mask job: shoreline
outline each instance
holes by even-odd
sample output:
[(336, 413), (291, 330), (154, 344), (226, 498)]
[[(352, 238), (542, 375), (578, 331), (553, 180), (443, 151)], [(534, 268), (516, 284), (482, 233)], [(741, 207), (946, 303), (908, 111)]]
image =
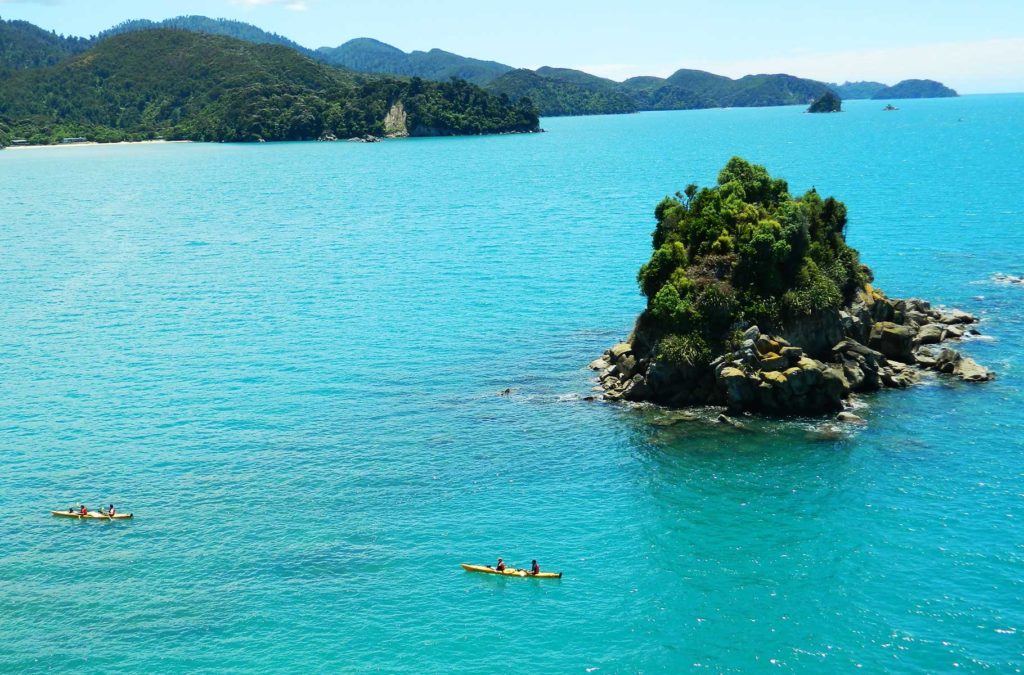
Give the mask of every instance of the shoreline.
[(3, 148), (2, 151), (17, 151), (47, 149), (78, 148), (85, 147), (103, 147), (154, 144), (169, 144), (192, 143), (192, 141), (186, 140), (166, 141), (168, 140), (147, 140), (143, 141), (123, 141), (107, 143), (95, 142), (96, 141), (78, 143), (38, 145), (14, 145)]

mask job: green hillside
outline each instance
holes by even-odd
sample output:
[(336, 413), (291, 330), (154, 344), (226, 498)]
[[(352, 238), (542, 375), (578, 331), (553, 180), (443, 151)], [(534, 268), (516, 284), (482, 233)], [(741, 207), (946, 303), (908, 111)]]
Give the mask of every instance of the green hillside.
[(164, 28), (228, 37), (256, 44), (274, 44), (289, 47), (308, 56), (313, 55), (312, 51), (293, 41), (280, 35), (266, 31), (248, 23), (225, 19), (217, 19), (196, 15), (189, 15), (171, 18), (157, 22), (143, 19), (126, 21), (100, 33), (96, 38), (100, 40), (125, 33)]
[[(619, 90), (617, 83), (580, 72), (546, 68), (538, 71), (516, 70), (502, 76), (486, 87), (491, 93), (508, 96), (513, 101), (530, 100), (544, 116), (553, 116), (630, 113), (637, 112), (637, 106), (629, 96)], [(543, 76), (541, 72), (558, 74), (558, 77)], [(562, 77), (572, 78), (567, 80)]]
[(18, 70), (50, 66), (55, 64), (68, 57), (83, 51), (90, 46), (90, 40), (79, 38), (68, 38), (42, 29), (28, 22), (0, 20), (0, 72), (7, 70)]
[(385, 135), (384, 121), (389, 112), (397, 112), (401, 128), (391, 130), (416, 135), (476, 134), (534, 130), (537, 126), (537, 114), (528, 104), (515, 106), (463, 81), (437, 83), (348, 73), (317, 63), (282, 45), (257, 45), (222, 37), (172, 30), (152, 30), (126, 33), (104, 40), (91, 50), (52, 67), (21, 72), (0, 81), (0, 142), (23, 137), (35, 143), (53, 142), (69, 135), (104, 141), (160, 137), (206, 141), (302, 140), (333, 136), (342, 138), (368, 134)]
[(513, 101), (527, 100), (536, 103), (543, 116), (625, 113), (646, 110), (683, 110), (700, 108), (805, 105), (832, 90), (844, 98), (868, 98), (885, 99), (957, 96), (956, 92), (931, 80), (908, 80), (891, 87), (873, 81), (831, 85), (783, 74), (749, 75), (736, 80), (700, 70), (682, 69), (667, 78), (646, 76), (635, 77), (620, 83), (576, 70), (546, 67), (536, 71), (518, 70), (501, 63), (471, 58), (441, 50), (407, 52), (371, 38), (356, 38), (336, 47), (311, 50), (289, 39), (243, 22), (199, 16), (183, 16), (156, 22), (145, 20), (126, 21), (90, 39), (63, 37), (21, 21), (0, 21), (0, 72), (53, 66), (111, 38), (154, 29), (171, 29), (232, 38), (252, 44), (281, 46), (325, 64), (352, 71), (446, 83), (454, 78), (482, 86), (497, 95), (506, 95)]
[(514, 71), (488, 85), (489, 91), (506, 94), (514, 100), (529, 98), (545, 116), (621, 112), (641, 110), (680, 110), (725, 107), (745, 107), (807, 104), (829, 91), (828, 86), (822, 83), (786, 75), (750, 75), (737, 80), (698, 70), (680, 70), (668, 78), (638, 77), (619, 83), (575, 70), (543, 68), (536, 71)]
[(860, 81), (856, 82), (846, 82), (842, 85), (836, 84), (830, 84), (831, 89), (837, 93), (843, 99), (847, 99), (851, 100), (860, 99), (870, 99), (880, 91), (888, 87), (884, 83), (869, 81)]
[(503, 64), (465, 57), (438, 49), (433, 49), (427, 52), (415, 51), (408, 53), (379, 41), (368, 38), (357, 38), (335, 48), (322, 47), (316, 51), (316, 57), (326, 63), (357, 71), (407, 76), (439, 81), (446, 81), (454, 77), (481, 85), (487, 84), (513, 69)]

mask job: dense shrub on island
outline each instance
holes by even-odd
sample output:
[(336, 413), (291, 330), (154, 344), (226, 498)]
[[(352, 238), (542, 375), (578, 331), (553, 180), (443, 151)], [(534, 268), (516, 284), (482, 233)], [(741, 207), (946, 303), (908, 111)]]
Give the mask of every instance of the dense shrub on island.
[(840, 97), (832, 91), (828, 91), (813, 102), (808, 108), (807, 112), (812, 113), (831, 113), (842, 112), (842, 101)]
[(962, 337), (978, 319), (960, 311), (941, 311), (922, 300), (893, 301), (871, 286), (872, 274), (845, 240), (847, 209), (840, 200), (822, 197), (813, 189), (795, 198), (784, 180), (772, 178), (764, 167), (733, 157), (721, 172), (715, 187), (700, 189), (694, 184), (657, 205), (652, 258), (639, 270), (638, 283), (648, 302), (627, 342), (617, 345), (590, 366), (599, 371), (607, 400), (647, 401), (676, 407), (711, 404), (778, 414), (820, 413), (840, 410), (850, 393), (889, 387), (904, 388), (918, 380), (919, 368), (930, 368), (972, 381), (990, 380), (994, 374), (942, 344)]

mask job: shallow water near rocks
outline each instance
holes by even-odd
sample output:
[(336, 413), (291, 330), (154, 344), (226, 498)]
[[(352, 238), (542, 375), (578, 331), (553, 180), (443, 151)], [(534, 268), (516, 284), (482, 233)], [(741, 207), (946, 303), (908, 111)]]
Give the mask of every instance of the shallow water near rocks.
[[(623, 672), (792, 670), (1017, 672), (1024, 664), (1024, 406), (1021, 335), (1024, 288), (993, 277), (1024, 274), (1024, 163), (1024, 96), (900, 102), (900, 112), (883, 113), (879, 102), (848, 102), (842, 115), (812, 116), (793, 108), (702, 111), (546, 120), (544, 135), (345, 144), (183, 145), (0, 151), (0, 426), (0, 645), (0, 671), (316, 671)], [(715, 410), (687, 419), (661, 411), (584, 402), (593, 385), (586, 364), (627, 334), (642, 302), (633, 277), (648, 254), (654, 204), (691, 181), (707, 184), (734, 153), (766, 165), (799, 192), (813, 186), (848, 203), (851, 239), (890, 296), (918, 296), (980, 314), (986, 339), (965, 343), (964, 352), (1000, 372), (998, 381), (974, 387), (931, 376), (918, 388), (860, 399), (864, 428), (814, 420), (745, 420), (746, 431), (712, 424)], [(558, 582), (464, 574), (459, 562), (491, 563), (497, 557), (565, 572)], [(109, 501), (138, 515), (131, 523), (80, 523), (51, 518), (47, 511), (81, 500), (95, 508)]]

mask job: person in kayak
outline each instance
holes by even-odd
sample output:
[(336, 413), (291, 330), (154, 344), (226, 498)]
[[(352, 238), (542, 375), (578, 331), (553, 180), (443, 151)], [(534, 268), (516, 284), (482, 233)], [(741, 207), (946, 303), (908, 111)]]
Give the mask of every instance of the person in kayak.
[(88, 514), (88, 510), (86, 506), (84, 504), (80, 506), (79, 515), (84, 516)]
[(110, 504), (108, 510), (108, 516), (111, 517), (115, 516), (116, 514), (115, 508), (113, 504)]
[(533, 559), (530, 572), (531, 575), (536, 575), (540, 573), (540, 568), (537, 561)]
[(496, 571), (500, 572), (504, 572), (506, 568), (505, 562), (499, 556), (498, 561), (496, 567), (495, 566)]

